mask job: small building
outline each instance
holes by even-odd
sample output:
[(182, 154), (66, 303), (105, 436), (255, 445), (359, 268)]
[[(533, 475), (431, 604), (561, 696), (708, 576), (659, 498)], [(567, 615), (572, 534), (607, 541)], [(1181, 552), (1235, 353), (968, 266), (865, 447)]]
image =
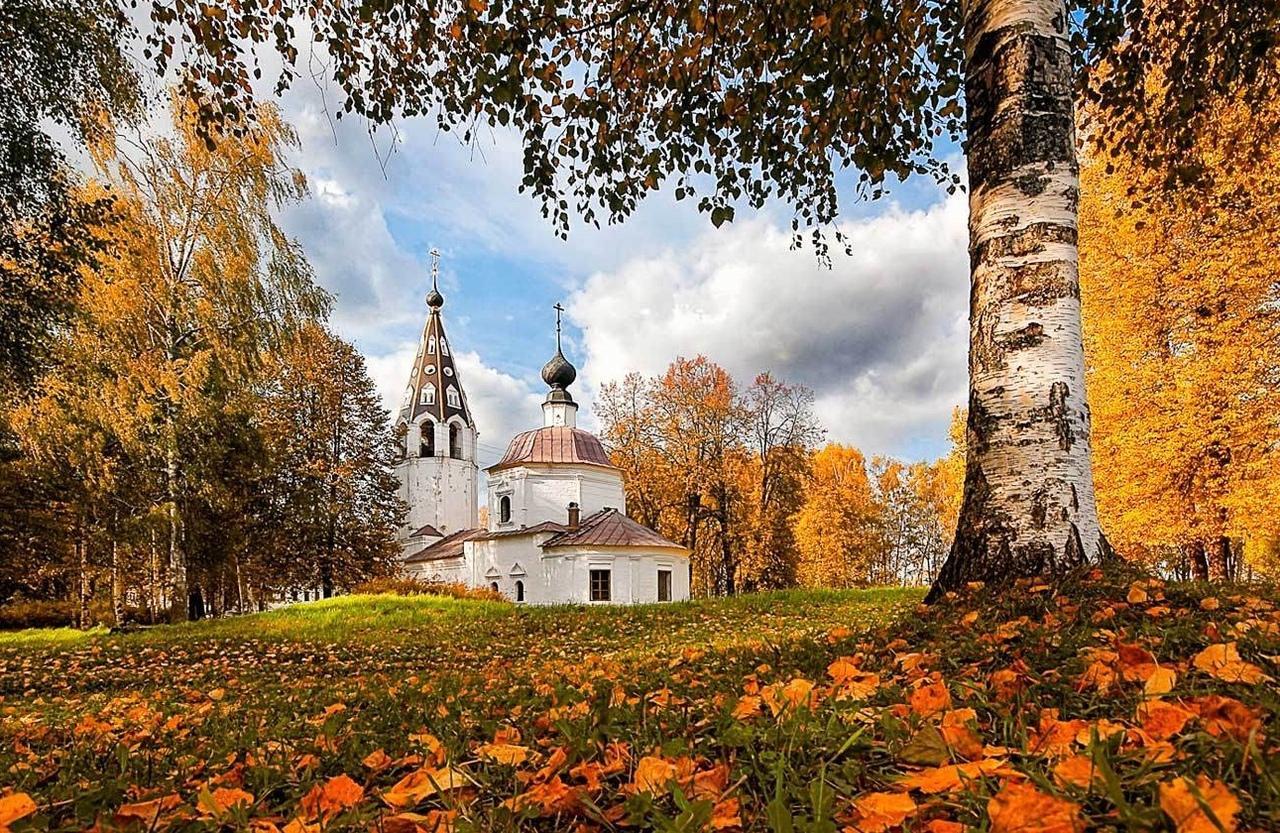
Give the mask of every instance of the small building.
[[(488, 528), (450, 528), (434, 523), (449, 516), (446, 510), (410, 509), (412, 532), (406, 535), (405, 571), (412, 576), (494, 589), (516, 602), (535, 604), (597, 603), (620, 604), (675, 601), (689, 599), (689, 550), (626, 516), (623, 477), (596, 436), (576, 426), (578, 406), (568, 391), (577, 371), (562, 353), (557, 305), (556, 354), (544, 367), (541, 376), (550, 389), (543, 404), (543, 425), (513, 437), (500, 461), (487, 469)], [(407, 489), (410, 498), (429, 499), (431, 490)]]

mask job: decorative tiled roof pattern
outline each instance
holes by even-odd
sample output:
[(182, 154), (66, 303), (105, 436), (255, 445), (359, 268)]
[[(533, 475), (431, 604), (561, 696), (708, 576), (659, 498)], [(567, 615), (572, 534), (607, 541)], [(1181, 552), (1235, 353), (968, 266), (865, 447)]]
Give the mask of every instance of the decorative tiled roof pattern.
[(667, 539), (615, 509), (606, 508), (589, 516), (583, 520), (577, 529), (567, 530), (543, 543), (543, 549), (560, 547), (583, 546), (603, 546), (674, 549), (685, 551), (685, 547)]
[(464, 550), (464, 543), (484, 533), (483, 529), (478, 528), (458, 531), (405, 558), (405, 563), (420, 563), (462, 558)]
[(503, 458), (487, 471), (495, 471), (532, 463), (570, 463), (614, 467), (599, 439), (587, 431), (567, 426), (548, 426), (518, 434), (510, 443)]
[(558, 533), (566, 531), (567, 527), (556, 522), (546, 521), (533, 526), (484, 532), (479, 535), (475, 536), (475, 540), (487, 540), (545, 532)]
[[(442, 299), (439, 304), (432, 304), (422, 334), (399, 417), (403, 422), (413, 422), (426, 413), (440, 423), (459, 415), (468, 427), (474, 427), (472, 416), (453, 358), (451, 346), (445, 334), (441, 313)], [(449, 397), (450, 388), (454, 390), (456, 398)]]

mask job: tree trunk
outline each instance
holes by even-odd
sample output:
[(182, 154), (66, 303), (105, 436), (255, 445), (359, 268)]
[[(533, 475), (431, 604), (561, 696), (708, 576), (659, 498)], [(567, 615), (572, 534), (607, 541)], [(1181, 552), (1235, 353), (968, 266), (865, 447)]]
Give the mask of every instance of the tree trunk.
[(190, 619), (192, 607), (188, 587), (187, 567), (185, 557), (180, 544), (180, 520), (177, 503), (177, 485), (178, 467), (176, 451), (170, 447), (166, 457), (166, 478), (168, 531), (169, 617), (171, 622), (185, 621)]
[(118, 543), (115, 539), (117, 532), (113, 526), (112, 532), (111, 553), (111, 592), (112, 614), (115, 627), (120, 628), (125, 624), (124, 603), (123, 595), (124, 591), (123, 571), (120, 559)]
[(993, 582), (1038, 575), (1057, 575), (1109, 552), (1097, 518), (1090, 455), (1090, 425), (1086, 396), (1077, 249), (1078, 165), (1075, 142), (1072, 72), (1066, 0), (964, 0), (971, 271), (970, 392), (964, 496), (955, 540), (928, 600), (973, 581)]
[(1231, 539), (1226, 536), (1220, 536), (1209, 549), (1208, 568), (1208, 579), (1215, 582), (1224, 582), (1231, 581), (1233, 577)]
[(75, 548), (78, 571), (77, 606), (76, 625), (83, 630), (91, 628), (89, 605), (90, 597), (90, 583), (87, 547), (84, 539), (83, 522), (78, 515), (75, 524)]
[(1183, 550), (1191, 569), (1193, 579), (1199, 581), (1207, 581), (1209, 577), (1209, 565), (1205, 546), (1202, 541), (1196, 540), (1183, 545)]

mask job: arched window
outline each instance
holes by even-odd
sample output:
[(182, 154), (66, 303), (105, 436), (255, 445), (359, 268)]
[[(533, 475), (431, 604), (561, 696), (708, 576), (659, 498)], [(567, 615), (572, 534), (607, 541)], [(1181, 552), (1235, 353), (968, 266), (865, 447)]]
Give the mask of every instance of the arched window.
[(516, 596), (516, 602), (522, 602), (525, 600), (525, 594), (523, 581), (518, 580), (515, 584)]
[(511, 520), (511, 500), (510, 496), (503, 495), (499, 501), (499, 519), (500, 523), (509, 523)]
[(490, 583), (490, 589), (495, 593), (499, 592), (499, 584), (495, 581)]
[(427, 384), (422, 388), (420, 402), (424, 405), (434, 405), (436, 401), (436, 391), (434, 385)]
[(419, 425), (420, 434), (419, 457), (435, 457), (435, 452), (434, 444), (435, 440), (435, 424), (430, 420), (425, 420)]
[(462, 459), (462, 438), (461, 427), (456, 423), (451, 423), (449, 427), (449, 452), (451, 457), (455, 459)]
[(447, 402), (450, 407), (457, 408), (461, 407), (459, 394), (457, 390), (454, 386), (450, 385), (446, 391)]
[(440, 337), (440, 350), (442, 354), (446, 356), (450, 355), (448, 346), (447, 341), (444, 337)]
[(428, 339), (427, 353), (433, 355), (436, 353), (436, 337), (431, 335)]

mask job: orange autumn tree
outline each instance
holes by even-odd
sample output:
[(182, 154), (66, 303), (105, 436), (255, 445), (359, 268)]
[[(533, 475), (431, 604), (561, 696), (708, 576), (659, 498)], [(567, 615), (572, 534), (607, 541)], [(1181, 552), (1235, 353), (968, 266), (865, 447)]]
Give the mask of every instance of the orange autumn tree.
[(603, 387), (597, 408), (614, 463), (624, 470), (628, 509), (634, 518), (691, 548), (695, 591), (724, 596), (748, 589), (787, 586), (795, 582), (795, 549), (788, 520), (800, 504), (809, 448), (821, 436), (809, 391), (762, 374), (743, 390), (726, 370), (702, 355), (691, 359), (677, 358), (662, 375), (648, 379), (636, 373)]
[(832, 443), (812, 454), (804, 502), (794, 520), (795, 538), (799, 555), (799, 580), (806, 586), (847, 587), (866, 582), (871, 566), (878, 560), (885, 545), (881, 527), (883, 508), (868, 476), (866, 460), (859, 450), (850, 446)]
[(1230, 578), (1243, 546), (1259, 554), (1272, 552), (1277, 534), (1276, 502), (1280, 497), (1280, 285), (1280, 139), (1270, 138), (1256, 155), (1239, 151), (1250, 132), (1251, 111), (1234, 103), (1219, 103), (1215, 132), (1201, 137), (1200, 158), (1215, 178), (1212, 194), (1197, 200), (1159, 193), (1150, 176), (1124, 157), (1087, 160), (1082, 172), (1081, 251), (1099, 499), (1104, 524), (1122, 554), (1150, 557), (1170, 554), (1198, 578)]

